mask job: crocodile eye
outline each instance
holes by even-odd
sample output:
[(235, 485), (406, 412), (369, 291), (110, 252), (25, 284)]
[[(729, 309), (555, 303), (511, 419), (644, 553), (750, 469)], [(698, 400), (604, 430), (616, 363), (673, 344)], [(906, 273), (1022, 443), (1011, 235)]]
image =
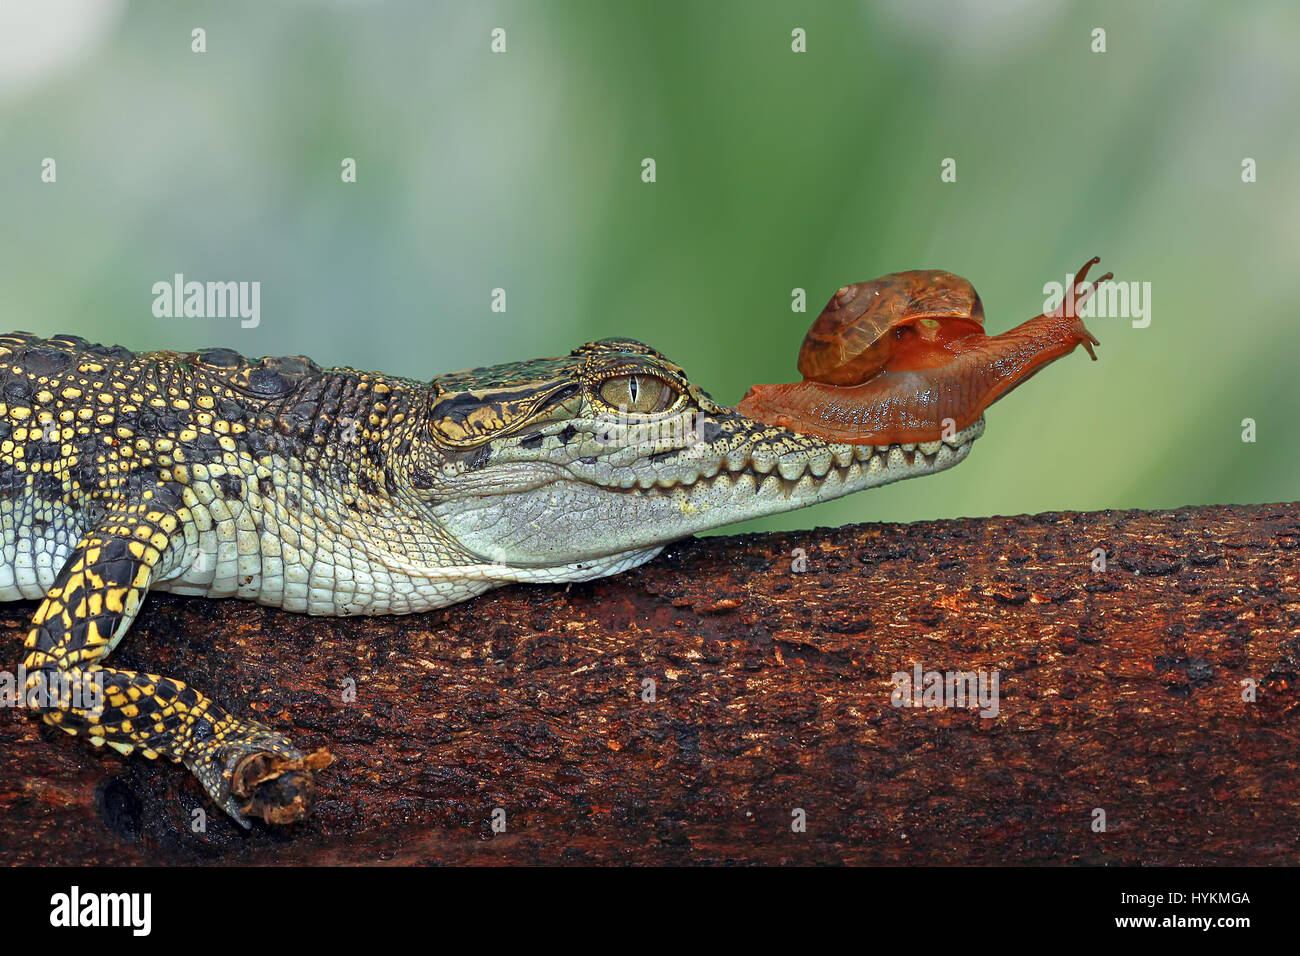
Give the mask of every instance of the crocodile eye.
[(648, 414), (661, 412), (673, 405), (679, 394), (678, 390), (668, 382), (655, 376), (634, 374), (610, 378), (600, 385), (600, 398), (607, 405), (634, 413)]

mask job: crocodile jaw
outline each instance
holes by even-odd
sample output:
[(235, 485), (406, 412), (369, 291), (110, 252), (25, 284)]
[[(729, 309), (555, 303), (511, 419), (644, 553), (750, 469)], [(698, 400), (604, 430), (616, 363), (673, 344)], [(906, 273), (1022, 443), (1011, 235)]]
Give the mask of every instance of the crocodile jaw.
[(604, 461), (592, 466), (590, 476), (576, 462), (566, 468), (538, 469), (547, 476), (526, 489), (445, 498), (435, 509), (437, 520), (462, 549), (482, 560), (522, 568), (550, 568), (657, 547), (688, 535), (742, 521), (789, 511), (892, 482), (942, 471), (962, 461), (985, 426), (982, 418), (947, 441), (915, 446), (874, 447), (829, 443), (798, 434), (796, 447), (773, 456), (770, 442), (734, 445), (725, 456), (709, 456), (707, 444), (686, 451), (669, 467), (649, 472)]

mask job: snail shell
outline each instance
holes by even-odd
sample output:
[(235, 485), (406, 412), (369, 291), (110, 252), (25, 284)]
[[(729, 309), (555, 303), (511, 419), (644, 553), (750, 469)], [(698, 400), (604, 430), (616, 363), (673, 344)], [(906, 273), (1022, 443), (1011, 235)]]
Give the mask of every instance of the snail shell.
[[(1082, 343), (1093, 357), (1092, 346), (1098, 343), (1068, 306), (1036, 317), (996, 337), (983, 334), (983, 306), (969, 281), (940, 269), (897, 273), (839, 289), (812, 325), (800, 350), (798, 367), (805, 380), (794, 384), (752, 386), (737, 407), (749, 419), (834, 441), (882, 446), (894, 443), (930, 442), (949, 437), (978, 421), (985, 408)], [(1073, 302), (1077, 307), (1111, 275), (1107, 272)], [(1082, 283), (1095, 258), (1085, 265), (1075, 280)]]
[(932, 340), (941, 326), (952, 336), (982, 332), (984, 320), (982, 304), (970, 281), (943, 270), (916, 270), (890, 274), (868, 282), (856, 283), (839, 289), (812, 325), (799, 352), (798, 369), (806, 380), (849, 386), (861, 384), (884, 366), (902, 341), (912, 334)]

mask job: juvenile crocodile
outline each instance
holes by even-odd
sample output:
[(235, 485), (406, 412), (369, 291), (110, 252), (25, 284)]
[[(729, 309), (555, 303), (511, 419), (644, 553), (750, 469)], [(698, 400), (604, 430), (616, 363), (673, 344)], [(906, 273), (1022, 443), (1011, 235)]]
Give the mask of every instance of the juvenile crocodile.
[(0, 600), (40, 599), (26, 642), (27, 701), (46, 722), (102, 745), (186, 764), (215, 803), (246, 827), (251, 816), (286, 824), (305, 813), (326, 754), (307, 755), (277, 730), (231, 712), (177, 679), (108, 667), (105, 660), (131, 625), (149, 589), (210, 597), (237, 597), (313, 615), (405, 614), (463, 601), (506, 583), (585, 581), (639, 566), (676, 538), (746, 519), (791, 510), (894, 481), (940, 471), (961, 461), (983, 429), (983, 418), (944, 442), (877, 447), (836, 444), (752, 421), (715, 402), (660, 353), (634, 340), (608, 339), (582, 346), (569, 355), (451, 373), (426, 383), (345, 368), (321, 368), (302, 356), (249, 360), (228, 349), (137, 353), (63, 334), (49, 339), (16, 332), (0, 338)]

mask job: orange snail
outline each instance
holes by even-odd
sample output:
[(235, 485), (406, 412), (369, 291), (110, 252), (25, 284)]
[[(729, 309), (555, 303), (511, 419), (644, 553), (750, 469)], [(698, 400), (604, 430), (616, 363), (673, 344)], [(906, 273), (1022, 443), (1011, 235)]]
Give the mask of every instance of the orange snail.
[[(917, 270), (897, 273), (839, 289), (813, 324), (800, 348), (798, 368), (804, 379), (801, 383), (752, 386), (737, 407), (748, 418), (830, 440), (859, 444), (923, 443), (949, 437), (976, 422), (987, 407), (1051, 362), (1082, 344), (1095, 361), (1092, 345), (1100, 345), (1073, 311), (1113, 275), (1107, 272), (1071, 301), (1068, 293), (1060, 307), (992, 338), (983, 332), (983, 305), (970, 282), (942, 270)], [(1076, 289), (1099, 258), (1087, 262), (1075, 279)]]

